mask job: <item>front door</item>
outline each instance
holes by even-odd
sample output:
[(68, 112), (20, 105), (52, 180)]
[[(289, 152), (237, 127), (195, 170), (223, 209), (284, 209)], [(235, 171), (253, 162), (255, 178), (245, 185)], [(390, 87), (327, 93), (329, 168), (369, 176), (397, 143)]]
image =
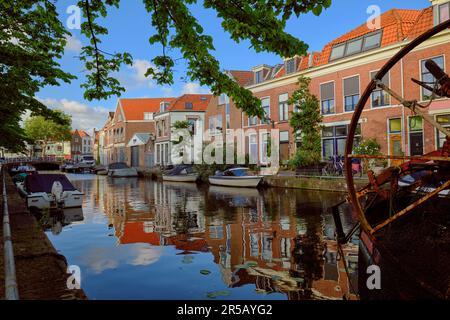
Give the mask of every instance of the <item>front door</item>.
[(131, 148), (131, 167), (139, 167), (139, 146), (134, 146), (132, 147)]
[[(403, 156), (404, 154), (402, 150), (402, 140), (401, 135), (397, 134), (391, 134), (389, 138), (390, 146), (390, 155), (395, 156)], [(391, 160), (391, 166), (397, 166), (403, 163), (403, 160)]]
[(418, 132), (414, 133), (410, 133), (410, 155), (413, 156), (418, 156), (423, 155), (423, 133), (421, 132)]

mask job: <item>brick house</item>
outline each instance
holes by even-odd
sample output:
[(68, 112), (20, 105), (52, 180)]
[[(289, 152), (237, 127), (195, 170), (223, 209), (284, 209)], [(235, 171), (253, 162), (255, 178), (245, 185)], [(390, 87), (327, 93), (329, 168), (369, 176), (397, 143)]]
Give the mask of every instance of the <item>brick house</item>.
[[(319, 98), (323, 117), (322, 144), (322, 155), (325, 160), (334, 155), (343, 155), (348, 128), (355, 107), (361, 94), (377, 71), (394, 55), (409, 42), (438, 23), (448, 19), (450, 4), (449, 0), (432, 0), (432, 6), (421, 10), (404, 10), (394, 9), (381, 14), (381, 28), (373, 30), (364, 24), (327, 44), (322, 51), (309, 53), (305, 56), (289, 58), (276, 66), (261, 65), (250, 70), (253, 75), (250, 80), (246, 72), (239, 72), (240, 76), (245, 75), (240, 83), (263, 101), (262, 105), (271, 121), (267, 124), (256, 118), (250, 118), (234, 107), (232, 102), (224, 96), (212, 99), (207, 111), (206, 123), (218, 121), (225, 127), (226, 116), (230, 119), (230, 129), (243, 128), (246, 133), (246, 151), (258, 157), (260, 163), (264, 164), (264, 153), (267, 148), (267, 135), (264, 131), (279, 130), (280, 160), (285, 161), (294, 154), (297, 146), (294, 133), (289, 124), (289, 118), (295, 107), (286, 103), (296, 88), (299, 75), (311, 78), (310, 90)], [(386, 93), (379, 90), (374, 92), (361, 117), (359, 139), (376, 138), (385, 154), (398, 155), (419, 155), (433, 150), (444, 142), (444, 137), (433, 128), (401, 105)], [(446, 71), (450, 70), (450, 30), (445, 30), (427, 41), (408, 55), (390, 71), (383, 81), (388, 86), (408, 99), (416, 99), (423, 103), (427, 103), (429, 92), (410, 81), (411, 77), (423, 81), (434, 81), (433, 77), (424, 67), (425, 59), (432, 59)], [(443, 125), (450, 125), (450, 99), (437, 99), (432, 102), (427, 110)]]
[(146, 143), (141, 148), (141, 144), (137, 145), (133, 144), (132, 142), (136, 134), (154, 134), (155, 130), (155, 122), (154, 117), (155, 113), (159, 111), (161, 102), (165, 102), (170, 103), (174, 98), (142, 98), (138, 99), (119, 99), (114, 113), (110, 116), (99, 134), (99, 140), (101, 152), (101, 162), (105, 165), (116, 162), (125, 162), (129, 165), (138, 167), (145, 166), (145, 162), (154, 152), (154, 147), (151, 139), (144, 139)]
[[(191, 127), (193, 136), (204, 132), (198, 132), (198, 130), (202, 131), (204, 127), (205, 116), (205, 112), (212, 97), (210, 94), (185, 94), (171, 101), (164, 100), (161, 103), (159, 110), (155, 115), (156, 127), (156, 134), (155, 147), (156, 153), (155, 164), (160, 165), (167, 165), (171, 163), (171, 153), (173, 146), (172, 140), (173, 134), (173, 125), (179, 121), (188, 121)], [(194, 145), (193, 146), (191, 155), (193, 160)]]

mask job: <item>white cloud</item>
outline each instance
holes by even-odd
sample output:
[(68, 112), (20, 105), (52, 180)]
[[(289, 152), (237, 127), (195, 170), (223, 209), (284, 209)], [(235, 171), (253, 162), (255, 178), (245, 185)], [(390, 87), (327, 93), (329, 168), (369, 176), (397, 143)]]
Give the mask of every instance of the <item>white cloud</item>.
[(109, 110), (103, 107), (98, 106), (96, 107), (91, 107), (87, 105), (77, 101), (65, 99), (58, 100), (49, 98), (43, 99), (37, 99), (50, 108), (60, 110), (72, 116), (72, 128), (77, 129), (85, 130), (89, 133), (93, 128), (101, 128), (104, 124), (107, 118)]
[(66, 36), (67, 44), (66, 42), (65, 50), (68, 51), (79, 53), (81, 52), (82, 48), (82, 43), (76, 36), (70, 35), (71, 36)]
[(169, 87), (164, 87), (160, 90), (162, 91), (164, 97), (173, 97), (175, 94), (175, 92), (173, 88)]
[(156, 67), (149, 61), (141, 59), (135, 59), (132, 65), (126, 68), (132, 72), (124, 72), (122, 71), (119, 75), (121, 82), (127, 90), (132, 89), (144, 87), (151, 88), (155, 88), (155, 83), (151, 77), (146, 77), (145, 75), (148, 69)]
[(210, 93), (210, 90), (208, 88), (202, 87), (197, 83), (190, 82), (185, 84), (184, 85), (182, 89), (182, 94), (205, 94)]

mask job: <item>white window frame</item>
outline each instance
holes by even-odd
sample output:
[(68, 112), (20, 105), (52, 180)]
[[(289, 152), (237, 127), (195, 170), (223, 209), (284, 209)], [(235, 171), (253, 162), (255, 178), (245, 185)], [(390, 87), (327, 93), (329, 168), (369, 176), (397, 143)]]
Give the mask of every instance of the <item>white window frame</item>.
[[(422, 66), (422, 62), (430, 59), (434, 59), (436, 58), (443, 57), (443, 62), (444, 60), (443, 66), (444, 64), (444, 70), (442, 71), (446, 72), (446, 55), (443, 53), (434, 56), (422, 59), (419, 60), (419, 67), (420, 77), (420, 81), (422, 81), (423, 70)], [(421, 102), (425, 101), (423, 95), (423, 88), (421, 87), (419, 87), (420, 91), (420, 98)], [(429, 101), (428, 99), (427, 101)]]

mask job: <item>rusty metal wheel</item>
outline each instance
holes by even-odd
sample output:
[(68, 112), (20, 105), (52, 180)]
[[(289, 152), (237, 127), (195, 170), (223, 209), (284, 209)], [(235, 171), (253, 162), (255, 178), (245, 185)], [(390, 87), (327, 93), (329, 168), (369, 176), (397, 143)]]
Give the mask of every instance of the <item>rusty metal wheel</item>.
[[(450, 170), (450, 160), (448, 152), (450, 148), (450, 132), (438, 123), (423, 109), (428, 106), (422, 106), (416, 101), (407, 100), (390, 88), (383, 84), (382, 80), (389, 70), (410, 52), (428, 39), (450, 27), (450, 19), (423, 34), (412, 41), (387, 62), (368, 85), (354, 111), (350, 126), (345, 152), (345, 171), (348, 190), (348, 200), (350, 201), (364, 231), (372, 237), (378, 231), (409, 212), (416, 207), (422, 204), (450, 187), (450, 178), (448, 174)], [(381, 155), (382, 156), (354, 155), (353, 150), (358, 124), (364, 108), (372, 93), (375, 89), (381, 89), (385, 91), (414, 113), (420, 116), (427, 122), (447, 136), (447, 141), (442, 149), (422, 156), (416, 157)], [(391, 202), (401, 192), (411, 192), (420, 186), (421, 180), (407, 188), (400, 188), (398, 184), (399, 178), (420, 170), (428, 170), (435, 175), (439, 174), (444, 180), (432, 191), (426, 193), (400, 208), (391, 209), (385, 220), (370, 223), (366, 213), (368, 209), (380, 197)], [(352, 160), (357, 158), (362, 159), (382, 159), (407, 161), (401, 165), (388, 168), (376, 177), (372, 171), (368, 172), (369, 184), (360, 190), (356, 190), (352, 169)], [(438, 95), (450, 97), (450, 81), (448, 77), (444, 79), (445, 73), (432, 63), (427, 62), (427, 67), (437, 80), (433, 88), (419, 81), (413, 80), (416, 84), (423, 86)]]

